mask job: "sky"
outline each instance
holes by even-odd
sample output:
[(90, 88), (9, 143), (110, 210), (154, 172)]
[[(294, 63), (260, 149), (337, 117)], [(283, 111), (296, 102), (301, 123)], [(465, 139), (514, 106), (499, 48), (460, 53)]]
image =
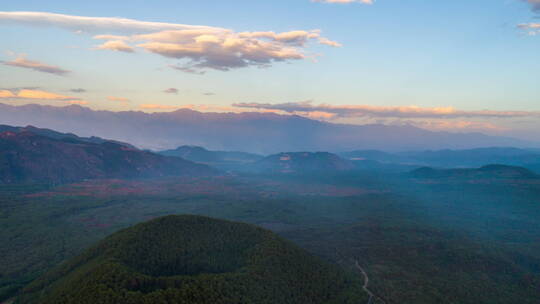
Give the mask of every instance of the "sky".
[(458, 0), (454, 1), (400, 0), (357, 1), (341, 0), (275, 0), (109, 1), (19, 1), (3, 2), (0, 12), (0, 103), (19, 105), (31, 103), (62, 106), (76, 104), (102, 110), (171, 111), (181, 108), (222, 112), (260, 111), (299, 115), (332, 122), (364, 124), (370, 123), (409, 124), (429, 129), (455, 131), (478, 131), (540, 141), (540, 88), (538, 74), (540, 70), (540, 0)]

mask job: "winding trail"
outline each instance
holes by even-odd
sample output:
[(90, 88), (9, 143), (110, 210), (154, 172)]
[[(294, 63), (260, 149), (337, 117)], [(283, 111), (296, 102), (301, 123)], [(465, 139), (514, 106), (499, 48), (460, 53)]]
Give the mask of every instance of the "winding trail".
[(379, 297), (378, 297), (368, 288), (369, 284), (369, 277), (367, 273), (360, 265), (357, 259), (355, 262), (355, 266), (361, 273), (364, 278), (363, 290), (369, 295), (369, 299), (367, 303), (368, 304), (372, 304), (374, 300), (377, 300), (385, 304), (387, 303)]

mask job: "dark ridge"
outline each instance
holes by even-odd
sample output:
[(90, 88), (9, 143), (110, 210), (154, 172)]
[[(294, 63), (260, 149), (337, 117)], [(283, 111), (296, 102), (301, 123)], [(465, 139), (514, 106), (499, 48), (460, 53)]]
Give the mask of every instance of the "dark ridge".
[[(207, 166), (193, 163), (179, 158), (167, 157), (149, 152), (139, 150), (123, 144), (109, 141), (93, 142), (86, 140), (81, 140), (77, 137), (61, 137), (41, 135), (28, 130), (5, 131), (0, 133), (0, 184), (25, 183), (37, 182), (54, 184), (74, 182), (89, 179), (166, 177), (190, 175), (198, 176), (216, 174), (215, 170)], [(53, 130), (51, 134), (55, 134)]]

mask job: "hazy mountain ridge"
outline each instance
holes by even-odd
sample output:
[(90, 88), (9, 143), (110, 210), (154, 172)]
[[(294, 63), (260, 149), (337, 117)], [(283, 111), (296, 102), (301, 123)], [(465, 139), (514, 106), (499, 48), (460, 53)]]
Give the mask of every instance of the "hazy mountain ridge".
[[(178, 158), (167, 157), (144, 151), (110, 141), (96, 142), (91, 142), (85, 139), (80, 139), (74, 135), (64, 138), (55, 138), (59, 133), (50, 130), (30, 129), (18, 129), (13, 129), (20, 132), (5, 131), (0, 133), (0, 183), (40, 182), (45, 183), (61, 183), (100, 178), (124, 178), (155, 177), (214, 174), (215, 170), (203, 165), (197, 164)], [(53, 137), (41, 135), (52, 133)]]
[(131, 143), (139, 147), (160, 150), (171, 149), (184, 145), (192, 145), (203, 146), (213, 150), (242, 151), (264, 154), (278, 153), (284, 151), (342, 151), (364, 149), (375, 149), (397, 151), (453, 148), (460, 149), (493, 146), (505, 146), (528, 147), (534, 145), (518, 139), (490, 136), (477, 133), (461, 133), (433, 132), (411, 126), (361, 125), (336, 124), (318, 121), (292, 115), (279, 115), (271, 113), (203, 113), (186, 109), (165, 113), (149, 113), (129, 111), (124, 112), (96, 111), (76, 105), (60, 107), (33, 105), (15, 106), (0, 104), (0, 123), (14, 125), (31, 125), (89, 136), (100, 136)]
[(63, 133), (59, 132), (49, 129), (39, 128), (29, 125), (25, 127), (18, 127), (6, 125), (0, 125), (0, 133), (4, 132), (8, 132), (19, 133), (27, 132), (42, 136), (48, 137), (54, 139), (67, 140), (72, 139), (78, 141), (100, 144), (108, 142), (113, 143), (119, 144), (127, 147), (136, 148), (127, 143), (111, 140), (105, 139), (98, 137), (94, 136), (88, 137), (80, 137), (72, 133)]
[(159, 154), (167, 156), (171, 156), (180, 157), (190, 161), (207, 163), (222, 162), (251, 162), (256, 161), (264, 157), (263, 156), (255, 154), (245, 152), (235, 151), (214, 151), (208, 150), (203, 147), (197, 146), (182, 146), (175, 149), (160, 151)]

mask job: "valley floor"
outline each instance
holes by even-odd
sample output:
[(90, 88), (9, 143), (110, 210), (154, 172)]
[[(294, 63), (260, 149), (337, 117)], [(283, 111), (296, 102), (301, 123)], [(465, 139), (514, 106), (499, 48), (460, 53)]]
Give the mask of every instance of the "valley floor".
[[(182, 178), (138, 181), (110, 180), (93, 181), (56, 187), (41, 185), (0, 186), (0, 255), (3, 261), (0, 265), (0, 300), (10, 298), (22, 287), (49, 269), (115, 231), (149, 219), (168, 214), (197, 214), (256, 224), (275, 231), (313, 253), (342, 266), (352, 272), (368, 274), (366, 288), (376, 296), (371, 303), (490, 303), (510, 303), (518, 297), (524, 303), (538, 303), (540, 288), (540, 183), (508, 181), (458, 181), (416, 180), (401, 176), (366, 173), (327, 176), (231, 176), (207, 178)], [(344, 257), (358, 261), (347, 264)]]

